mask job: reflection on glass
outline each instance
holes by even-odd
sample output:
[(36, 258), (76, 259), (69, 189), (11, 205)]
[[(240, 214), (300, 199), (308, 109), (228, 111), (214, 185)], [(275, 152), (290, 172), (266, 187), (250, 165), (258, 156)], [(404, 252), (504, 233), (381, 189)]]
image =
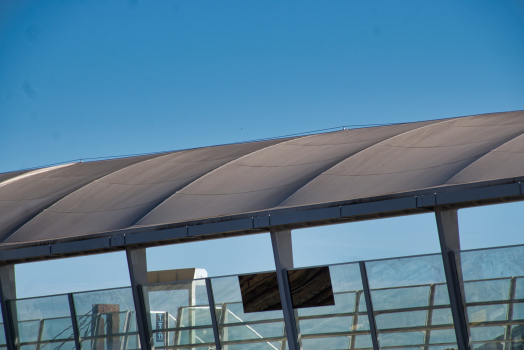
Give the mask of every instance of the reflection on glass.
[(288, 278), (293, 308), (300, 308), (317, 307), (335, 305), (330, 274), (328, 266), (322, 266), (322, 267), (288, 270)]
[(127, 350), (140, 348), (139, 338), (136, 321), (136, 316), (131, 288), (121, 288), (91, 292), (75, 293), (73, 296), (74, 304), (77, 317), (77, 326), (79, 330), (80, 339), (80, 343), (83, 350)]
[(408, 347), (413, 348), (433, 349), (456, 348), (456, 338), (449, 304), (449, 300), (441, 254), (413, 257), (367, 262), (366, 266), (374, 314), (377, 328), (379, 344), (381, 349)]
[[(366, 348), (372, 347), (368, 318), (363, 290), (359, 264), (354, 262), (353, 264), (343, 264), (320, 268), (302, 270), (315, 270), (327, 272), (330, 277), (330, 290), (333, 296), (334, 305), (318, 306), (295, 309), (297, 328), (303, 350), (353, 349)], [(294, 271), (301, 271), (300, 269), (290, 270), (290, 277)], [(322, 285), (327, 285), (327, 281), (323, 281)]]
[(221, 343), (224, 350), (282, 350), (286, 349), (286, 337), (283, 319), (283, 314), (282, 310), (246, 313), (243, 308), (241, 290), (238, 276), (229, 277), (211, 278), (211, 282), (216, 309), (216, 315)]
[(63, 350), (74, 350), (75, 346), (73, 332), (71, 315), (69, 307), (69, 301), (67, 295), (61, 295), (57, 296), (25, 299), (11, 301), (11, 306), (13, 313), (17, 317), (14, 321), (18, 332), (19, 340), (18, 349), (38, 349), (51, 350), (57, 348)]
[(185, 349), (184, 345), (192, 345), (186, 349), (215, 349), (215, 343), (205, 279), (156, 284), (143, 287), (145, 300), (149, 315), (149, 329), (152, 335), (151, 348), (174, 349)]
[(524, 349), (524, 246), (460, 252), (456, 254), (456, 261), (462, 273), (465, 299), (473, 349), (486, 350), (511, 350)]
[(281, 302), (276, 272), (271, 272), (267, 273), (263, 273), (244, 275), (238, 276), (238, 281), (240, 285), (243, 307), (245, 313), (266, 311), (282, 310)]

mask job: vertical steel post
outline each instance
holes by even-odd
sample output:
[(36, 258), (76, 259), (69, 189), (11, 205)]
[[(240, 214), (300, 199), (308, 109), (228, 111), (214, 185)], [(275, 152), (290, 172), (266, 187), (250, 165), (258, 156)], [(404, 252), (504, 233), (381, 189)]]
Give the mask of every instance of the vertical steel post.
[(14, 265), (0, 266), (0, 299), (2, 315), (8, 350), (15, 350), (17, 341), (16, 332), (16, 308), (13, 315), (11, 308), (9, 304), (9, 300), (16, 300), (16, 292), (15, 269)]
[(76, 311), (73, 298), (73, 295), (70, 293), (69, 292), (68, 297), (70, 312), (72, 323), (73, 332), (75, 344), (77, 350), (81, 350), (80, 339), (80, 335), (78, 327)]
[(220, 338), (219, 336), (218, 325), (216, 315), (216, 309), (213, 295), (211, 282), (209, 278), (205, 279), (207, 293), (208, 295), (208, 300), (210, 311), (215, 342), (216, 350), (221, 350)]
[(514, 302), (516, 291), (516, 277), (511, 277), (509, 290), (507, 310), (506, 318), (507, 324), (504, 328), (505, 328), (504, 341), (505, 339), (504, 346), (503, 350), (511, 350), (511, 344), (512, 346), (511, 337), (511, 332), (512, 328), (511, 321), (513, 320), (514, 306)]
[(424, 350), (429, 350), (430, 343), (431, 337), (431, 332), (430, 328), (432, 325), (433, 309), (435, 296), (436, 286), (435, 284), (431, 284), (430, 287), (429, 295), (428, 300), (428, 305), (429, 307), (426, 314), (426, 319), (425, 326), (428, 328), (425, 330), (424, 337)]
[(369, 324), (371, 335), (373, 347), (374, 350), (379, 350), (379, 345), (375, 320), (373, 313), (373, 308), (372, 304), (369, 284), (368, 280), (366, 267), (364, 262), (359, 262), (364, 294), (368, 316)]
[(457, 344), (459, 350), (470, 350), (470, 338), (467, 314), (465, 307), (465, 299), (463, 291), (463, 287), (462, 274), (460, 264), (460, 256), (456, 260), (454, 252), (460, 251), (460, 245), (458, 219), (457, 210), (442, 210), (437, 208), (435, 212), (440, 243), (443, 262), (452, 313), (453, 321), (455, 329)]
[[(363, 291), (357, 290), (355, 293), (354, 310), (352, 311), (356, 314), (353, 316), (351, 331), (353, 332), (357, 331), (358, 323), (358, 317), (360, 317), (357, 313), (359, 312), (359, 308), (361, 296)], [(351, 337), (350, 345), (350, 349), (355, 349), (356, 337), (357, 336), (353, 335)]]
[(292, 302), (288, 279), (287, 270), (293, 268), (293, 260), (291, 234), (291, 230), (283, 231), (272, 231), (270, 233), (275, 261), (276, 271), (283, 312), (288, 345), (288, 350), (299, 350), (298, 335)]
[(146, 350), (151, 350), (151, 344), (147, 319), (148, 315), (146, 312), (146, 302), (142, 291), (141, 286), (147, 284), (147, 267), (146, 252), (145, 248), (139, 249), (128, 249), (126, 251), (128, 266), (130, 277), (133, 297), (137, 321), (137, 327), (138, 327), (141, 349)]

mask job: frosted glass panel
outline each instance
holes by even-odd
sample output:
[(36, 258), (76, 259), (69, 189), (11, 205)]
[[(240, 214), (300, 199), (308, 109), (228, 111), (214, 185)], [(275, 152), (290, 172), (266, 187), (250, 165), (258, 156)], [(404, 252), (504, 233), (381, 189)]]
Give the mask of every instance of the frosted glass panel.
[(366, 266), (370, 288), (371, 297), (377, 329), (379, 344), (382, 349), (407, 347), (412, 348), (422, 347), (426, 349), (433, 348), (428, 345), (442, 346), (444, 348), (456, 348), (456, 338), (449, 303), (449, 299), (441, 254), (413, 257), (366, 262)]
[(486, 350), (497, 349), (512, 350), (521, 349), (524, 344), (524, 246), (509, 247), (460, 252), (455, 255), (457, 264), (460, 268), (464, 282), (464, 291), (473, 349)]
[(358, 263), (345, 264), (328, 266), (334, 298), (334, 305), (316, 307), (302, 308), (296, 310), (298, 332), (304, 349), (326, 350), (337, 349), (355, 349), (372, 347), (369, 324), (359, 265)]

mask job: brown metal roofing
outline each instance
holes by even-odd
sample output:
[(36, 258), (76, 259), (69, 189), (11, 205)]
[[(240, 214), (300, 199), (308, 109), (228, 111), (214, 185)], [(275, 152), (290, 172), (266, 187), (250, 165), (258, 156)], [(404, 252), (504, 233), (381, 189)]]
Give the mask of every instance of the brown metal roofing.
[(292, 138), (202, 148), (168, 153), (84, 163), (76, 163), (24, 172), (0, 174), (0, 243), (19, 243), (85, 235), (138, 226), (172, 223), (281, 207), (299, 206), (391, 194), (442, 186), (524, 176), (524, 110), (432, 121), (347, 130)]

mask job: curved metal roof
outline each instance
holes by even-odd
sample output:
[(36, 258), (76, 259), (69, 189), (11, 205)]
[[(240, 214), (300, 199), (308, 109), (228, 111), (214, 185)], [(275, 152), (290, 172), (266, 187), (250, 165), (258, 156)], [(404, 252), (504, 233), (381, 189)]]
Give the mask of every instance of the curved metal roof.
[(524, 110), (439, 120), (346, 130), (291, 138), (236, 144), (93, 162), (69, 164), (35, 170), (0, 174), (0, 243), (21, 243), (79, 236), (146, 225), (158, 225), (284, 207), (292, 207), (385, 195), (443, 186), (524, 176)]

